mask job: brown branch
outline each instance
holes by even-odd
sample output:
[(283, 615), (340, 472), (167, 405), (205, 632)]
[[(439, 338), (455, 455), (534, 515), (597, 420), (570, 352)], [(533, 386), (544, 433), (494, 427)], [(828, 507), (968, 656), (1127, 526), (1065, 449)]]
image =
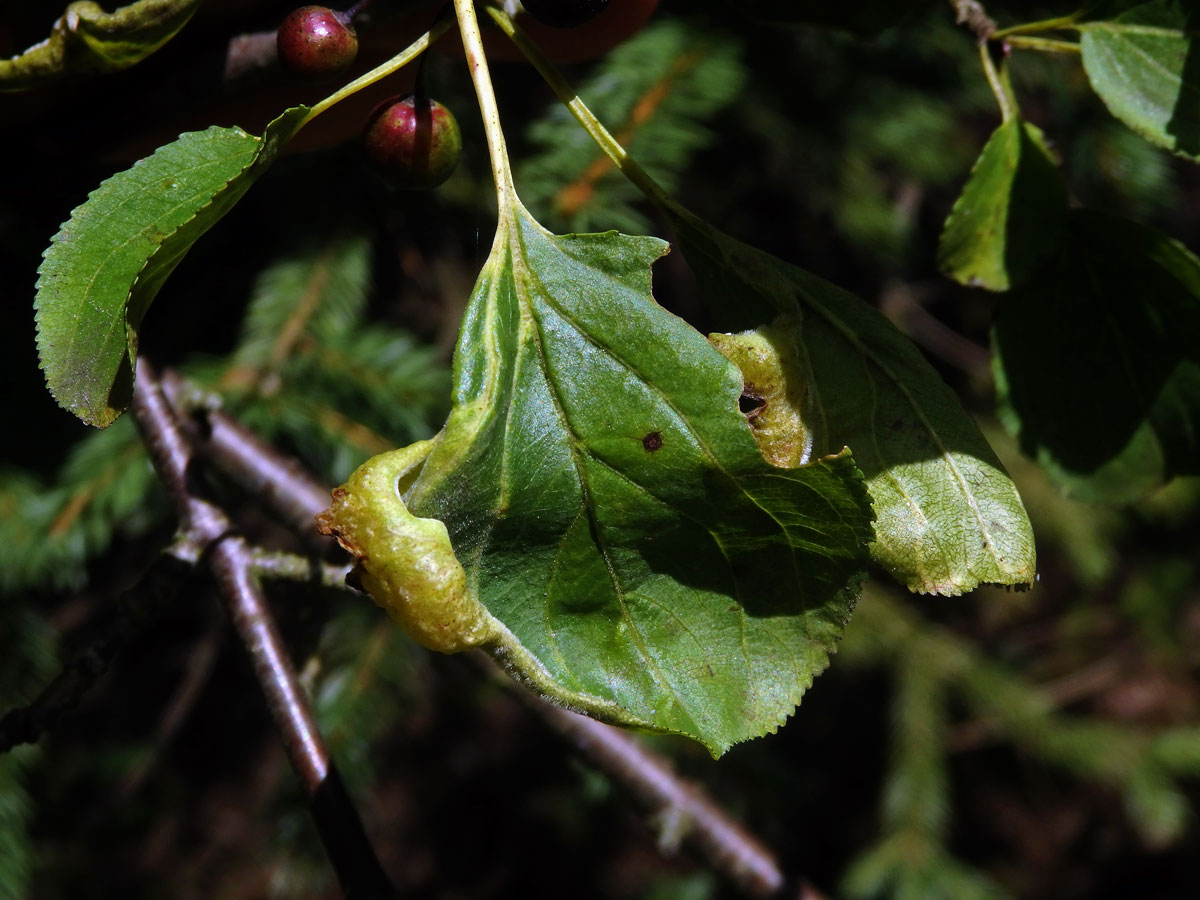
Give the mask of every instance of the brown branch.
[[(601, 771), (621, 785), (664, 826), (663, 849), (668, 850), (681, 839), (692, 844), (711, 867), (732, 880), (747, 895), (757, 897), (778, 896), (787, 882), (772, 852), (700, 788), (681, 779), (666, 758), (654, 752), (628, 732), (550, 704), (506, 678), (520, 700)], [(501, 677), (489, 656), (473, 654), (475, 660)]]
[(137, 384), (131, 407), (156, 470), (181, 516), (181, 529), (189, 533), (195, 542), (207, 548), (205, 556), (238, 636), (245, 647), (292, 766), (309, 798), (314, 819), (335, 871), (348, 898), (392, 897), (395, 893), (366, 836), (362, 822), (330, 758), (255, 575), (253, 552), (240, 537), (232, 534), (230, 522), (221, 509), (194, 492), (191, 476), (192, 448), (175, 419), (153, 368), (143, 360), (138, 363)]
[(976, 0), (950, 0), (950, 4), (956, 12), (956, 21), (960, 24), (964, 24), (973, 31), (980, 43), (986, 42), (997, 29), (996, 23), (987, 13), (982, 4)]
[(250, 494), (258, 498), (279, 515), (294, 532), (324, 546), (332, 545), (332, 541), (317, 534), (313, 521), (315, 515), (330, 505), (330, 492), (309, 476), (295, 459), (285, 456), (215, 407), (215, 398), (185, 382), (172, 372), (166, 372), (162, 379), (162, 388), (171, 404), (179, 414), (185, 428), (193, 437), (197, 450)]
[(272, 70), (278, 66), (278, 57), (276, 45), (276, 29), (236, 35), (230, 39), (226, 48), (222, 76), (222, 80), (228, 85), (233, 85), (255, 75)]
[[(680, 823), (686, 831), (685, 838), (715, 870), (723, 874), (751, 896), (789, 896), (821, 900), (821, 895), (804, 881), (788, 881), (770, 850), (699, 787), (685, 782), (672, 769), (670, 763), (627, 732), (553, 706), (506, 677), (505, 685), (594, 765), (606, 773), (653, 812)], [(261, 485), (263, 497), (274, 503), (280, 497), (289, 497), (296, 517), (310, 518), (328, 506), (329, 491), (295, 465), (279, 466), (275, 452), (227, 414), (210, 412), (207, 419), (214, 425), (209, 438), (209, 456), (220, 469), (240, 483)], [(495, 673), (490, 658), (481, 653), (471, 655)], [(244, 449), (237, 452), (224, 452), (225, 445)], [(174, 396), (182, 396), (175, 381)], [(163, 382), (173, 383), (169, 374)]]
[(923, 295), (928, 293), (924, 288), (897, 281), (887, 285), (880, 296), (880, 311), (908, 337), (924, 349), (973, 377), (985, 381), (990, 377), (988, 350), (957, 332), (930, 313), (923, 304)]

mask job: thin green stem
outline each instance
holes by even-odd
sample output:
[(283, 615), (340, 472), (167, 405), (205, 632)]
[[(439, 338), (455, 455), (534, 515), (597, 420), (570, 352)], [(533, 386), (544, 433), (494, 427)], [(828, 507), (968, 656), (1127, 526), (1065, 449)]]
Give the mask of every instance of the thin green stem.
[(1015, 35), (1005, 39), (1005, 43), (1014, 48), (1035, 50), (1048, 53), (1060, 53), (1078, 55), (1082, 52), (1078, 43), (1070, 41), (1032, 36)]
[(487, 5), (486, 10), (499, 27), (518, 47), (585, 130), (622, 173), (653, 201), (661, 205), (675, 207), (674, 203), (665, 190), (634, 160), (617, 140), (590, 111), (571, 86), (535, 43), (523, 32), (503, 10)]
[(1075, 29), (1080, 13), (1076, 12), (1071, 15), (1011, 26), (1007, 28), (997, 30), (991, 34), (991, 40), (1000, 40), (1013, 35), (1028, 34), (1047, 31)]
[(515, 189), (497, 104), (473, 0), (453, 0), (466, 57), (482, 115), (497, 197), (499, 217), (502, 222), (509, 216), (515, 196)]
[(982, 63), (985, 74), (999, 105), (1003, 121), (1007, 122), (1019, 115), (1019, 105), (1012, 87), (1006, 68), (998, 68), (992, 57), (992, 47), (987, 43), (980, 43), (979, 48)]
[(341, 88), (333, 94), (314, 105), (298, 127), (302, 128), (323, 112), (355, 93), (375, 83), (399, 70), (416, 58), (441, 37), (453, 23), (447, 20), (434, 26), (400, 53)]
[(337, 589), (347, 589), (346, 577), (350, 569), (347, 565), (330, 565), (295, 554), (272, 550), (252, 545), (247, 547), (248, 562), (252, 571), (259, 577), (272, 579), (314, 583)]

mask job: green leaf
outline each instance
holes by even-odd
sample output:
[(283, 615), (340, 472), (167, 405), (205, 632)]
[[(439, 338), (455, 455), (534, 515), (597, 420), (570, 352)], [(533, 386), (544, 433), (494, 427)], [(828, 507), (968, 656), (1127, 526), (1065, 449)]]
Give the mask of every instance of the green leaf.
[(945, 224), (939, 247), (939, 267), (950, 277), (963, 284), (1002, 292), (1027, 279), (1039, 263), (1056, 249), (1067, 207), (1067, 187), (1039, 128), (1012, 117), (1000, 125), (986, 144), (962, 193)]
[(53, 26), (50, 36), (14, 58), (0, 61), (0, 91), (25, 90), (69, 72), (114, 71), (132, 66), (157, 50), (174, 36), (189, 20), (199, 5), (199, 0), (140, 0), (108, 13), (92, 0), (71, 3)]
[(683, 251), (710, 306), (729, 331), (750, 328), (769, 322), (790, 332), (808, 384), (807, 421), (816, 455), (848, 446), (867, 480), (877, 518), (873, 558), (912, 591), (956, 595), (986, 583), (1025, 585), (1035, 578), (1035, 556), (1031, 527), (1015, 486), (956, 396), (911, 343), (879, 313), (858, 298), (813, 275), (725, 235), (675, 205), (669, 209)]
[[(443, 432), (414, 478), (416, 448), (377, 458), (360, 469), (341, 497), (376, 466), (392, 467), (382, 483), (393, 499), (398, 486), (418, 522), (365, 520), (352, 534), (342, 521), (334, 527), (377, 579), (401, 556), (398, 539), (376, 537), (386, 530), (434, 541), (430, 522), (441, 520), (465, 571), (469, 591), (495, 620), (487, 633), (485, 615), (470, 611), (471, 631), (522, 680), (558, 702), (620, 724), (692, 736), (718, 755), (732, 744), (776, 729), (790, 714), (814, 676), (823, 670), (850, 614), (871, 535), (869, 500), (848, 452), (793, 469), (766, 463), (739, 408), (742, 374), (696, 331), (652, 301), (650, 267), (667, 249), (658, 239), (614, 233), (552, 236), (518, 206), (507, 211), (466, 313), (455, 362), (454, 407)], [(381, 599), (398, 617), (426, 601), (425, 576), (412, 566), (412, 594)], [(458, 592), (446, 598), (447, 617), (467, 618)], [(418, 636), (431, 647), (440, 644), (427, 628)]]
[(140, 322), (160, 287), (197, 239), (225, 215), (274, 159), (299, 126), (307, 110), (301, 107), (290, 110), (270, 124), (261, 139), (236, 128), (214, 128), (186, 134), (101, 184), (60, 229), (43, 257), (35, 302), (39, 354), (50, 391), (59, 403), (88, 423), (102, 428), (115, 420), (130, 402)]
[(1200, 30), (1200, 19), (1194, 4), (1177, 0), (1155, 0), (1134, 7), (1109, 20), (1080, 22), (1077, 26), (1082, 33), (1080, 44), (1084, 69), (1092, 85), (1114, 116), (1153, 143), (1190, 158), (1200, 160), (1200, 48), (1192, 45)]
[(1155, 231), (1122, 218), (1086, 210), (1071, 211), (1060, 255), (1032, 282), (1011, 294), (997, 312), (993, 333), (994, 361), (1002, 422), (1018, 437), (1024, 452), (1034, 457), (1061, 486), (1080, 498), (1118, 502), (1136, 499), (1175, 475), (1200, 473), (1200, 291), (1200, 260), (1180, 244)]

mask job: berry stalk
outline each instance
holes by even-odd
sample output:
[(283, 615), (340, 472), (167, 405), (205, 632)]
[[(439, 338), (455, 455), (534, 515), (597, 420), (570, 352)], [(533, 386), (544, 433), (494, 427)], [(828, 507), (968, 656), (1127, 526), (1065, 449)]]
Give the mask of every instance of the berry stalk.
[(313, 106), (301, 123), (301, 129), (319, 115), (346, 98), (396, 72), (416, 58), (446, 33), (453, 24), (449, 20), (437, 23), (427, 32), (398, 54), (380, 65), (364, 74)]
[(499, 27), (518, 47), (597, 145), (612, 161), (616, 167), (650, 199), (658, 205), (674, 209), (678, 207), (663, 188), (634, 160), (620, 143), (594, 115), (563, 76), (537, 45), (503, 10), (489, 5), (486, 10)]

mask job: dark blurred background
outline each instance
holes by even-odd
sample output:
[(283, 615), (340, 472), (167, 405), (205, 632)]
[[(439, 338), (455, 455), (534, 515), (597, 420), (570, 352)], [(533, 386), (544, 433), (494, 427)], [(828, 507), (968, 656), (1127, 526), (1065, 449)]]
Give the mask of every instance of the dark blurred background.
[[(1200, 483), (1181, 479), (1133, 506), (1104, 508), (1063, 498), (995, 422), (987, 345), (994, 295), (954, 285), (934, 267), (939, 229), (998, 116), (970, 33), (956, 26), (949, 4), (864, 5), (858, 18), (813, 3), (817, 16), (860, 27), (779, 26), (742, 15), (741, 4), (663, 1), (651, 24), (613, 57), (566, 67), (583, 96), (686, 205), (725, 229), (872, 301), (920, 346), (976, 416), (1020, 487), (1037, 531), (1040, 583), (1027, 594), (985, 588), (961, 598), (909, 597), (876, 572), (838, 655), (785, 728), (713, 762), (698, 744), (651, 740), (831, 898), (1188, 898), (1200, 896), (1200, 790)], [(391, 194), (362, 170), (351, 113), (284, 158), (190, 254), (160, 294), (142, 329), (143, 352), (223, 394), (230, 409), (333, 484), (370, 453), (433, 433), (445, 412), (453, 332), (494, 227), (486, 156), (466, 67), (451, 53), (428, 60), (431, 90), (460, 116), (466, 150), (459, 172), (435, 194)], [(7, 438), (0, 467), (0, 711), (24, 702), (113, 615), (116, 602), (170, 539), (172, 521), (126, 418), (99, 435), (54, 405), (38, 369), (31, 309), (40, 255), (62, 222), (99, 182), (187, 128), (240, 124), (253, 131), (286, 106), (325, 91), (290, 88), (269, 71), (226, 85), (221, 68), (231, 36), (275, 27), (291, 3), (207, 3), (178, 37), (143, 64), (114, 75), (73, 77), (0, 100), (7, 172), (0, 195), (0, 348)], [(713, 898), (733, 892), (511, 697), (469, 665), (417, 649), (364, 599), (295, 586), (272, 591), (276, 611), (385, 866), (406, 895), (425, 897)], [(39, 744), (0, 759), (0, 897), (336, 897), (336, 887), (247, 667), (206, 579), (198, 574), (128, 646), (75, 713)], [(1196, 167), (1153, 148), (1110, 117), (1088, 87), (1076, 58), (1019, 52), (1010, 65), (1023, 109), (1061, 155), (1074, 200), (1146, 222), (1200, 249), (1200, 182)], [(521, 195), (552, 230), (638, 230), (670, 237), (664, 222), (579, 141), (532, 68), (500, 63), (495, 77)], [(295, 303), (289, 288), (315, 257), (338, 266), (340, 290), (282, 363), (261, 350)], [(11, 55), (44, 37), (59, 12), (32, 0), (13, 0), (0, 13), (0, 54)], [(659, 301), (705, 329), (689, 271), (674, 255), (655, 270)], [(227, 485), (216, 483), (256, 538), (294, 550), (296, 540)], [(990, 3), (1003, 25), (1072, 11), (1071, 4)], [(381, 10), (374, 45), (396, 52), (406, 41)], [(657, 90), (666, 98), (644, 124), (628, 118), (634, 105)]]

